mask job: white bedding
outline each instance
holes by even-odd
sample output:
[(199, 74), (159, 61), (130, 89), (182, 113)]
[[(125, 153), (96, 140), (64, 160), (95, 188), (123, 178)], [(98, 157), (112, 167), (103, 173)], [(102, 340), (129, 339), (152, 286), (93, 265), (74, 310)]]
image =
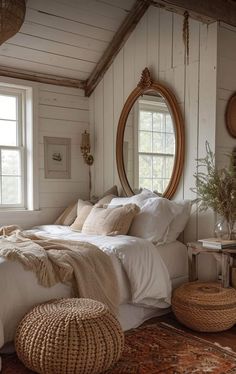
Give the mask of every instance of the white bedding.
[[(171, 281), (170, 277), (180, 277), (186, 274), (186, 249), (184, 245), (178, 242), (172, 243), (165, 246), (156, 247), (148, 241), (139, 238), (128, 236), (91, 236), (85, 235), (72, 231), (69, 227), (52, 225), (42, 226), (29, 231), (36, 234), (56, 238), (87, 241), (97, 246), (111, 256), (115, 271), (119, 280), (120, 294), (120, 304), (125, 304), (130, 303), (152, 308), (167, 308), (170, 306), (171, 287)], [(25, 271), (20, 263), (8, 261), (0, 258), (0, 348), (5, 343), (13, 339), (16, 327), (23, 315), (34, 305), (47, 300), (58, 297), (66, 297), (70, 296), (70, 287), (60, 284), (50, 288), (44, 288), (38, 284), (34, 273), (29, 271)], [(177, 257), (173, 254), (177, 251)]]

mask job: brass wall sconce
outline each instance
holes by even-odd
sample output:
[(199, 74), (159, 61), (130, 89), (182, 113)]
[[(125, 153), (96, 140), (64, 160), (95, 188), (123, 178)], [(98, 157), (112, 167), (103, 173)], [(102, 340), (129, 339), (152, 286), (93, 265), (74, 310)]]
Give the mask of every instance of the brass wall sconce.
[(88, 165), (92, 165), (94, 161), (94, 159), (92, 155), (90, 153), (90, 135), (86, 130), (84, 131), (86, 132), (82, 133), (82, 137), (81, 150), (84, 160)]

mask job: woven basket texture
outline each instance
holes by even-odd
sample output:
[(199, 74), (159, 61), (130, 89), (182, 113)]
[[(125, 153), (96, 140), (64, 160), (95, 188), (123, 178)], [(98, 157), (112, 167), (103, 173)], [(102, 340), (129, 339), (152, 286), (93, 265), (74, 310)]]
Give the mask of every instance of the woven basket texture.
[(183, 285), (178, 288), (173, 292), (172, 301), (172, 310), (179, 321), (193, 330), (205, 332), (217, 332), (226, 330), (232, 327), (236, 322), (236, 290), (232, 288), (223, 288), (220, 283), (191, 282)]
[(26, 9), (25, 0), (5, 0), (0, 2), (0, 11), (1, 15), (0, 22), (0, 45), (18, 32), (24, 21)]
[(45, 374), (86, 374), (99, 373), (111, 367), (120, 358), (124, 345), (124, 334), (118, 321), (104, 304), (90, 299), (82, 299), (70, 298), (72, 299), (62, 299), (56, 300), (39, 305), (32, 309), (22, 320), (17, 329), (15, 339), (15, 345), (18, 357), (28, 368), (38, 373)]

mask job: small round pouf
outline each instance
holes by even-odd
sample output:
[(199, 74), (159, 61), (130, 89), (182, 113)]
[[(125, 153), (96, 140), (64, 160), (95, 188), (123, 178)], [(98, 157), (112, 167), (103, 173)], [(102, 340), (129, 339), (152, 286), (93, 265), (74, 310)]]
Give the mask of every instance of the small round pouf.
[(32, 309), (22, 320), (17, 329), (15, 339), (15, 345), (18, 356), (25, 366), (38, 373), (45, 374), (86, 374), (99, 373), (111, 367), (115, 362), (119, 360), (124, 344), (124, 334), (118, 321), (104, 304), (90, 299), (75, 298), (56, 300), (39, 305)]
[(226, 330), (232, 327), (236, 322), (236, 290), (233, 288), (223, 288), (220, 283), (192, 282), (182, 285), (173, 292), (172, 301), (172, 310), (179, 321), (188, 327), (194, 330), (204, 332), (217, 332)]

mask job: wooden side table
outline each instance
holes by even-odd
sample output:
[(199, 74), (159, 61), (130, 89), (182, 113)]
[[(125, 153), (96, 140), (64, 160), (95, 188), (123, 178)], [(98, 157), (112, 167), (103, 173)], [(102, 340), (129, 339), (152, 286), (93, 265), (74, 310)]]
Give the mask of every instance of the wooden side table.
[(214, 256), (216, 260), (221, 263), (222, 271), (222, 286), (226, 288), (230, 286), (230, 268), (233, 263), (233, 258), (236, 257), (236, 248), (215, 249), (205, 247), (204, 248), (200, 242), (187, 243), (189, 266), (189, 282), (198, 280), (198, 263), (197, 259), (199, 254), (210, 254)]

